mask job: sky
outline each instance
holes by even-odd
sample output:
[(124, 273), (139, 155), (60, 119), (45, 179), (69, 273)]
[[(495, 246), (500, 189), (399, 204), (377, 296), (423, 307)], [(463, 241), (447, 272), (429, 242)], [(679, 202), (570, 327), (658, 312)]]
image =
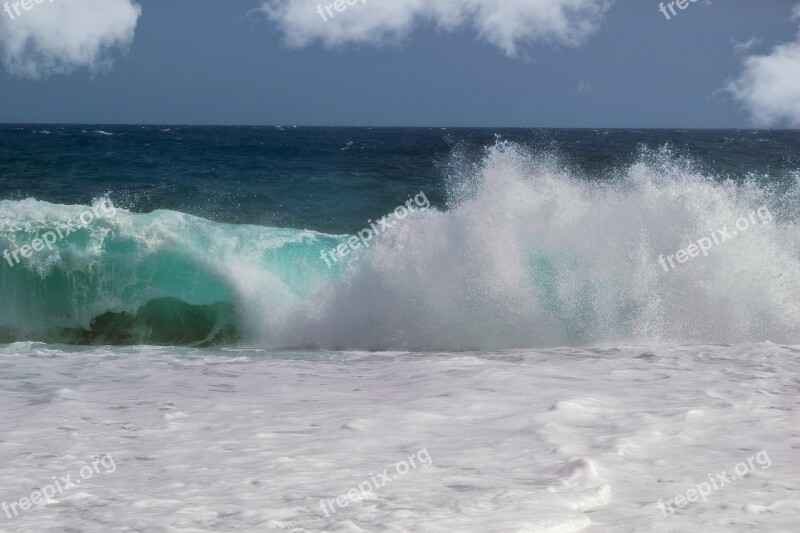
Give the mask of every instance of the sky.
[(0, 123), (36, 123), (370, 126), (684, 128), (800, 127), (800, 6), (797, 0), (679, 0), (671, 8), (654, 0), (352, 0), (326, 1), (314, 0), (24, 0), (0, 1)]

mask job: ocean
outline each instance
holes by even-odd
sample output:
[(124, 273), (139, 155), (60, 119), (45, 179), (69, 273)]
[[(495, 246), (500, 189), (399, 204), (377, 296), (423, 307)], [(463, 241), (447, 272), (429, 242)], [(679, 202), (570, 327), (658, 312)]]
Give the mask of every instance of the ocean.
[[(797, 401), (800, 340), (800, 132), (772, 130), (515, 129), (0, 125), (0, 497), (0, 531), (445, 531), (488, 532), (645, 531), (797, 531), (800, 481)], [(71, 471), (79, 484), (25, 506), (19, 501)], [(114, 468), (80, 470), (99, 457), (114, 457)]]

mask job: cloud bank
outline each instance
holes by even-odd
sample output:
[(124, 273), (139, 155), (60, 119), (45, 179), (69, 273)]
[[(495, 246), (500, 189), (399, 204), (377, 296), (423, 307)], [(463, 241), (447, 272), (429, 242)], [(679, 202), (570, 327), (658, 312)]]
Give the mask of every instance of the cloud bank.
[[(792, 127), (800, 127), (800, 34), (796, 41), (779, 45), (766, 55), (752, 55), (745, 58), (743, 72), (736, 78), (728, 82), (725, 88), (749, 113), (753, 122), (760, 126), (775, 126), (788, 125)], [(800, 19), (800, 4), (794, 10), (794, 20)]]
[[(22, 2), (16, 0), (0, 7), (6, 8), (0, 14), (0, 53), (5, 69), (14, 76), (36, 79), (56, 74), (66, 74), (81, 68), (88, 68), (93, 74), (108, 68), (114, 63), (110, 53), (113, 49), (127, 49), (132, 43), (136, 26), (141, 13), (141, 6), (133, 0), (26, 0)], [(23, 4), (30, 8), (25, 11)]]
[(333, 4), (335, 0), (263, 0), (260, 10), (282, 29), (289, 46), (302, 47), (318, 41), (329, 48), (353, 42), (378, 45), (396, 41), (406, 36), (418, 25), (431, 24), (444, 31), (452, 32), (467, 28), (473, 29), (480, 39), (502, 49), (508, 56), (519, 56), (525, 44), (540, 43), (577, 47), (597, 32), (614, 0), (339, 0), (347, 7), (342, 11), (333, 10), (334, 17), (321, 16), (316, 6)]

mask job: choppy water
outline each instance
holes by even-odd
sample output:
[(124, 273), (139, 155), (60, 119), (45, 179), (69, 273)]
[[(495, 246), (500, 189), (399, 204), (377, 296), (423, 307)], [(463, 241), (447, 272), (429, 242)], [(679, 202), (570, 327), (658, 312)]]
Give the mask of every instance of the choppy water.
[[(7, 251), (1, 271), (0, 341), (41, 341), (84, 344), (251, 345), (274, 348), (458, 350), (653, 342), (693, 343), (796, 342), (800, 337), (800, 253), (798, 163), (799, 133), (775, 131), (490, 130), (5, 126), (0, 132), (0, 250)], [(679, 264), (670, 256), (718, 230), (729, 235), (699, 256)], [(377, 221), (404, 204), (414, 209), (384, 226)], [(51, 242), (34, 252), (21, 248), (48, 234)], [(372, 229), (359, 243), (347, 245), (351, 234)], [(52, 233), (71, 220), (76, 230), (66, 235)], [(731, 237), (741, 216), (748, 226)], [(332, 261), (331, 249), (348, 255)], [(104, 205), (114, 216), (99, 216)]]
[[(800, 133), (775, 131), (494, 130), (4, 126), (0, 128), (0, 254), (0, 347), (0, 531), (164, 532), (275, 531), (566, 532), (797, 531), (799, 472), (796, 458), (800, 295), (799, 175)], [(724, 471), (734, 479), (687, 504), (677, 504)], [(382, 481), (366, 498), (349, 499), (348, 492), (377, 477)], [(353, 236), (369, 228), (382, 231), (363, 241)]]

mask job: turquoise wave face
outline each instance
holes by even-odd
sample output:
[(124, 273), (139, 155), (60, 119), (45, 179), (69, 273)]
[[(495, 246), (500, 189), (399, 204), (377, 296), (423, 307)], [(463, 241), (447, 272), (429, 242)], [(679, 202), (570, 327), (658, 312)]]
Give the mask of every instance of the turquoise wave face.
[[(65, 206), (32, 200), (0, 202), (0, 252), (5, 252), (0, 274), (3, 304), (0, 308), (0, 342), (23, 340), (88, 344), (171, 344), (200, 345), (236, 341), (243, 333), (236, 293), (249, 275), (254, 283), (267, 278), (279, 281), (280, 291), (299, 297), (342, 269), (340, 264), (329, 269), (320, 258), (321, 249), (338, 246), (341, 238), (308, 231), (222, 224), (167, 210), (138, 215), (112, 206), (107, 199), (100, 199), (92, 206)], [(93, 207), (99, 216), (89, 217)]]

